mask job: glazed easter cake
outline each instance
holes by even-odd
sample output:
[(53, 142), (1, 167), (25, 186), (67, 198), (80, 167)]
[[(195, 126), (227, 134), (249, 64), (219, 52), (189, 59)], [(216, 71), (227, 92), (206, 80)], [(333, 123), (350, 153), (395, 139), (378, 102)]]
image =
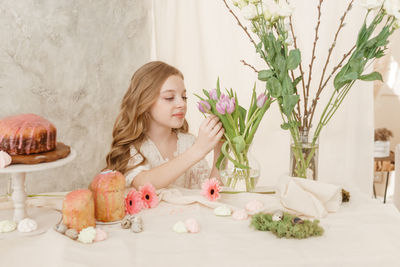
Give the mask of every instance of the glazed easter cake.
[(11, 155), (26, 155), (50, 151), (54, 150), (56, 147), (56, 139), (57, 131), (54, 125), (44, 118), (34, 114), (22, 114), (20, 115), (10, 116), (0, 120), (0, 150), (4, 151)]
[(94, 203), (93, 194), (90, 190), (86, 189), (80, 190), (75, 190), (67, 194), (64, 199), (63, 203), (62, 212), (62, 216), (63, 224), (69, 228), (78, 231), (91, 226), (95, 226), (95, 210)]
[(89, 187), (89, 189), (93, 192), (95, 207), (95, 217), (97, 221), (104, 222), (111, 222), (118, 221), (124, 218), (125, 214), (124, 190), (125, 188), (125, 178), (120, 172), (116, 171), (107, 170), (107, 171), (102, 172), (95, 177)]

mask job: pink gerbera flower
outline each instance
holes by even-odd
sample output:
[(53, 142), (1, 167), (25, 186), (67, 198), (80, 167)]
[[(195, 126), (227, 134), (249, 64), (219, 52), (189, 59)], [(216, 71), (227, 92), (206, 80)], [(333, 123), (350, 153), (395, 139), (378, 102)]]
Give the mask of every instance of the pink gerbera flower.
[(220, 188), (219, 181), (215, 178), (211, 178), (204, 181), (202, 185), (202, 190), (201, 194), (205, 196), (208, 200), (213, 201), (215, 201), (219, 199), (220, 198), (220, 194), (219, 193), (221, 189)]
[(152, 184), (148, 183), (141, 187), (140, 189), (143, 205), (146, 208), (152, 208), (156, 206), (158, 204), (159, 200), (154, 187)]
[(143, 202), (141, 196), (141, 192), (139, 192), (134, 189), (132, 189), (128, 194), (125, 199), (125, 212), (131, 215), (138, 213), (143, 207)]

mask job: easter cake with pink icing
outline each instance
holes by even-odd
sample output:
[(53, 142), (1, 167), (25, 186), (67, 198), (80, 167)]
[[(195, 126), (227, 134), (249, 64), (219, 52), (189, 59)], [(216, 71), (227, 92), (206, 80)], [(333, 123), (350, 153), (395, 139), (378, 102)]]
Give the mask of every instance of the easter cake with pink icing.
[(31, 154), (51, 151), (56, 148), (56, 139), (57, 131), (55, 127), (52, 123), (40, 116), (33, 114), (23, 114), (6, 117), (0, 120), (0, 150), (4, 151), (11, 155), (27, 155)]
[(106, 170), (97, 175), (93, 180), (89, 187), (89, 189), (93, 192), (95, 207), (95, 217), (97, 221), (104, 222), (111, 222), (118, 221), (123, 219), (125, 215), (125, 204), (124, 199), (125, 181), (125, 177), (120, 172), (116, 171)]
[(77, 230), (78, 232), (83, 229), (91, 226), (95, 226), (95, 210), (94, 203), (93, 194), (90, 190), (86, 189), (81, 189), (72, 191), (66, 195), (63, 202), (62, 213), (62, 219), (64, 224), (69, 228)]

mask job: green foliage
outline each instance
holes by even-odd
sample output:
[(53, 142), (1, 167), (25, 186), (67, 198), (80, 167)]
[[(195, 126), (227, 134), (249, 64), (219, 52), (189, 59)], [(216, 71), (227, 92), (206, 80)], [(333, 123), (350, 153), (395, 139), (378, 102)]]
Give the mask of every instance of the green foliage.
[(262, 231), (270, 231), (278, 237), (281, 238), (283, 237), (288, 238), (304, 239), (313, 236), (320, 236), (324, 233), (324, 229), (318, 225), (320, 220), (309, 221), (311, 220), (304, 220), (303, 223), (295, 224), (292, 223), (292, 219), (297, 217), (288, 213), (284, 213), (283, 217), (281, 221), (272, 221), (272, 214), (258, 213), (253, 216), (250, 225), (257, 230)]

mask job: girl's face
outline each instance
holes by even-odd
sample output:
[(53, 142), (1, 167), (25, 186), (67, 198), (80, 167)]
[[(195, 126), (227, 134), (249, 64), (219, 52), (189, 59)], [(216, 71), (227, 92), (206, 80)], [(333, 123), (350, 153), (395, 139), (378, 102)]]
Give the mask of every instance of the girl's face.
[(166, 79), (160, 90), (160, 94), (157, 100), (153, 105), (150, 110), (150, 114), (152, 119), (152, 123), (162, 127), (173, 128), (178, 128), (182, 127), (186, 113), (187, 107), (186, 98), (186, 91), (183, 80), (180, 76), (173, 75)]

